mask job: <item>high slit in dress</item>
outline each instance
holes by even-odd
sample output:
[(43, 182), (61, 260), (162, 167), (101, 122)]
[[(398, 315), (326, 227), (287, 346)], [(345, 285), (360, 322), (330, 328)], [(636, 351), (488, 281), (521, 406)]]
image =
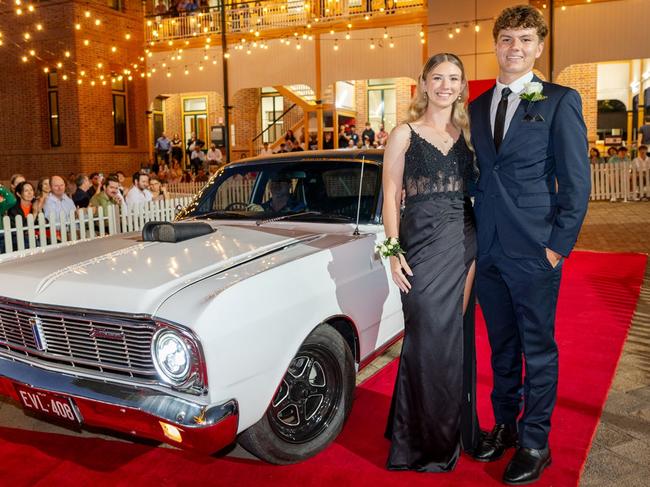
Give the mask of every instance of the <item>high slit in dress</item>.
[(404, 183), (406, 194), (405, 206), (400, 223), (400, 242), (406, 253), (405, 257), (414, 275), (407, 277), (413, 287), (402, 298), (405, 327), (401, 357), (385, 435), (391, 442), (387, 468), (395, 470), (412, 470), (430, 472), (452, 471), (456, 464), (462, 447), (469, 452), (476, 444), (479, 433), (475, 404), (474, 300), (472, 295), (467, 312), (463, 317), (463, 297), (467, 273), (477, 253), (472, 208), (466, 190), (469, 181), (475, 179), (473, 156), (462, 134), (446, 155), (421, 136), (409, 125), (411, 130), (409, 146), (405, 154)]

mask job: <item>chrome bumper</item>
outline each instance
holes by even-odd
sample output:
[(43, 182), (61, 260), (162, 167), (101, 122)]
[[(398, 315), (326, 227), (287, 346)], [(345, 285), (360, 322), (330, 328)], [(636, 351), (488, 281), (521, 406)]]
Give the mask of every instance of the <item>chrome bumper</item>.
[(104, 428), (159, 441), (183, 448), (194, 449), (210, 453), (217, 451), (234, 442), (236, 437), (238, 424), (238, 405), (235, 399), (213, 406), (207, 406), (193, 402), (154, 389), (105, 382), (101, 380), (85, 378), (47, 370), (0, 355), (0, 394), (20, 402), (15, 384), (21, 385), (71, 398), (80, 414), (83, 425)]

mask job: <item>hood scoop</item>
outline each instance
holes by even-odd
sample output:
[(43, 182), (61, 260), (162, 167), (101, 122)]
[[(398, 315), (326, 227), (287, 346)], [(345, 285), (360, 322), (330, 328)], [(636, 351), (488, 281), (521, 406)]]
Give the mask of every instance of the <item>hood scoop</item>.
[(213, 233), (216, 229), (207, 223), (203, 222), (149, 222), (144, 225), (142, 233), (143, 240), (147, 242), (151, 241), (156, 242), (176, 243)]

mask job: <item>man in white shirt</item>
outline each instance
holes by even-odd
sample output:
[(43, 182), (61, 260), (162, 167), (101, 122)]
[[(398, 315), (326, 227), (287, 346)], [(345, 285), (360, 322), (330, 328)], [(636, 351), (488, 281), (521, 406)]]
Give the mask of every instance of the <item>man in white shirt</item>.
[(269, 148), (269, 144), (268, 142), (264, 142), (263, 145), (263, 147), (260, 152), (260, 156), (265, 156), (272, 155), (273, 153), (273, 151)]
[(647, 154), (648, 148), (645, 144), (638, 147), (638, 155), (632, 162), (632, 166), (636, 171), (638, 175), (638, 194), (634, 195), (635, 200), (638, 200), (640, 195), (642, 200), (646, 201), (648, 198), (648, 193), (650, 192), (649, 183), (649, 177), (648, 170), (650, 170), (650, 158)]
[(70, 214), (76, 211), (76, 206), (72, 199), (65, 193), (66, 185), (65, 181), (61, 176), (55, 175), (50, 178), (51, 191), (44, 203), (43, 211), (47, 219), (50, 221), (54, 220), (59, 221), (61, 220), (61, 211), (65, 215), (64, 220), (69, 222)]
[(149, 175), (137, 172), (133, 175), (133, 185), (126, 195), (126, 204), (130, 209), (147, 202), (152, 201), (152, 195), (148, 188), (149, 186)]
[(208, 166), (213, 165), (220, 165), (222, 162), (223, 156), (220, 150), (217, 148), (215, 144), (211, 144), (211, 146), (208, 151), (207, 156)]

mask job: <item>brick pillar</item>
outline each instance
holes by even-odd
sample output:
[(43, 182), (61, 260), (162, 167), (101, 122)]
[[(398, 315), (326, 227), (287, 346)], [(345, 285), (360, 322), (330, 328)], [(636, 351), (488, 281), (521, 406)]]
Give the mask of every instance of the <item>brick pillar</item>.
[(594, 144), (597, 138), (597, 121), (598, 115), (597, 92), (597, 64), (592, 63), (588, 64), (578, 64), (567, 67), (561, 72), (557, 78), (557, 83), (563, 85), (576, 89), (581, 96), (583, 107), (583, 114), (587, 128), (588, 139), (590, 144)]

